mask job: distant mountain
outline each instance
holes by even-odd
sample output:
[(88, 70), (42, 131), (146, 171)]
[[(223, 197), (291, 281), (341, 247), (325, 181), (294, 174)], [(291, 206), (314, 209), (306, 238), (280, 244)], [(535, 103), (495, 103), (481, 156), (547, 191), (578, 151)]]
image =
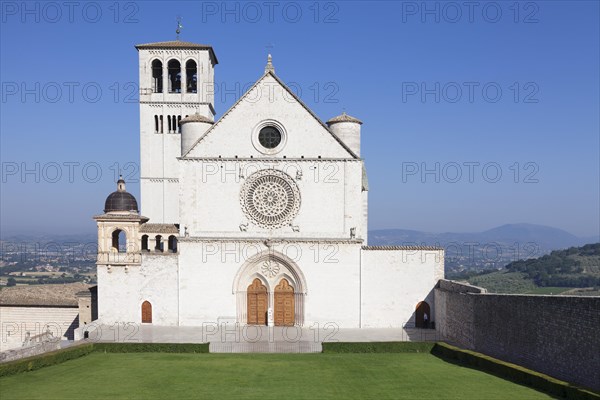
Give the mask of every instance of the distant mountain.
[(546, 226), (521, 223), (523, 224), (507, 224), (481, 232), (463, 233), (431, 233), (412, 230), (397, 229), (373, 230), (369, 232), (369, 245), (395, 245), (416, 243), (420, 244), (445, 246), (456, 244), (478, 243), (482, 245), (490, 243), (496, 243), (508, 246), (517, 242), (520, 246), (530, 243), (534, 243), (538, 245), (541, 251), (546, 252), (552, 250), (566, 248), (573, 246), (579, 246), (600, 241), (600, 237), (594, 238), (590, 237), (582, 238), (560, 229)]
[(12, 243), (38, 243), (42, 244), (53, 243), (97, 243), (97, 233), (62, 234), (42, 233), (37, 234), (15, 234), (3, 235), (0, 237), (0, 241)]

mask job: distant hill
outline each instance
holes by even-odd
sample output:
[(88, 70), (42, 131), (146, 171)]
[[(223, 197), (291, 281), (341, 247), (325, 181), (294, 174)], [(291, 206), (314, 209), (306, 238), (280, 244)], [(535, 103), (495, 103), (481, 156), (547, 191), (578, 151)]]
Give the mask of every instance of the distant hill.
[(569, 288), (596, 288), (591, 292), (596, 296), (600, 287), (600, 243), (596, 243), (562, 250), (553, 251), (549, 254), (536, 258), (511, 262), (501, 271), (474, 275), (466, 277), (469, 283), (486, 288), (491, 292), (506, 293), (532, 293), (555, 294), (564, 292)]
[(600, 237), (582, 238), (560, 229), (546, 226), (522, 223), (504, 225), (481, 232), (458, 233), (452, 232), (436, 233), (399, 229), (373, 230), (369, 232), (369, 245), (437, 245), (446, 248), (446, 273), (478, 272), (502, 269), (506, 265), (516, 260), (538, 257), (553, 251), (600, 241)]
[(572, 247), (564, 250), (554, 251), (547, 255), (535, 259), (521, 260), (509, 264), (505, 267), (508, 271), (525, 273), (528, 278), (531, 279), (539, 286), (578, 287), (600, 286), (600, 243), (590, 244), (580, 247)]
[(411, 230), (397, 229), (373, 230), (369, 232), (369, 244), (378, 245), (408, 244), (414, 243), (445, 246), (452, 243), (489, 243), (494, 242), (508, 244), (516, 242), (522, 244), (530, 242), (536, 243), (542, 250), (546, 251), (582, 245), (600, 241), (600, 237), (590, 238), (591, 237), (582, 238), (560, 229), (541, 225), (521, 223), (522, 224), (507, 224), (481, 232), (463, 233), (448, 232), (444, 233), (433, 233)]

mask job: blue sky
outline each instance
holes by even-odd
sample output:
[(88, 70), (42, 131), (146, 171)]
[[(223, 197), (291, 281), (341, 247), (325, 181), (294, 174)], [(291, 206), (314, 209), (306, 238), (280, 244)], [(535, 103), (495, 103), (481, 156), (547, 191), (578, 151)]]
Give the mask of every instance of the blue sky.
[[(232, 105), (238, 95), (222, 93), (253, 82), (262, 74), (268, 52), (272, 53), (277, 75), (301, 89), (301, 97), (324, 121), (344, 110), (364, 121), (362, 148), (370, 179), (370, 229), (401, 228), (431, 231), (477, 231), (508, 223), (526, 222), (559, 227), (582, 237), (600, 233), (599, 2), (593, 1), (477, 2), (471, 10), (462, 2), (141, 2), (75, 2), (70, 10), (63, 2), (2, 2), (0, 33), (2, 191), (1, 195), (2, 234), (31, 231), (94, 232), (92, 215), (102, 212), (104, 197), (113, 190), (117, 166), (136, 179), (139, 160), (139, 113), (135, 86), (138, 72), (135, 44), (175, 39), (176, 16), (183, 17), (182, 40), (213, 45), (219, 60), (215, 77), (217, 118)], [(140, 185), (133, 180), (127, 188), (138, 197)]]

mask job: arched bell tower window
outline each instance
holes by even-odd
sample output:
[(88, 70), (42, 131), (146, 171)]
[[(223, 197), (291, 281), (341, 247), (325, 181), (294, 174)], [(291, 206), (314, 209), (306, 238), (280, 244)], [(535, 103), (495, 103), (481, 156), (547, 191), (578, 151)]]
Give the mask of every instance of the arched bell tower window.
[(171, 252), (176, 253), (177, 251), (177, 238), (173, 235), (172, 235), (168, 237), (168, 250)]
[(163, 71), (162, 62), (159, 60), (154, 60), (152, 63), (152, 88), (154, 93), (163, 93)]
[(143, 235), (141, 239), (141, 247), (143, 251), (149, 251), (148, 244), (149, 240), (149, 236), (147, 235)]
[(112, 245), (113, 251), (122, 252), (126, 252), (127, 246), (126, 240), (126, 236), (125, 232), (120, 229), (116, 229), (116, 230), (112, 232)]
[(169, 93), (181, 93), (181, 65), (179, 61), (173, 59), (168, 62), (168, 67), (169, 89)]
[(197, 63), (193, 60), (188, 60), (186, 63), (186, 92), (191, 93), (197, 93)]
[(160, 235), (156, 235), (155, 238), (155, 249), (154, 247), (155, 252), (163, 252), (164, 247), (162, 240), (162, 236)]

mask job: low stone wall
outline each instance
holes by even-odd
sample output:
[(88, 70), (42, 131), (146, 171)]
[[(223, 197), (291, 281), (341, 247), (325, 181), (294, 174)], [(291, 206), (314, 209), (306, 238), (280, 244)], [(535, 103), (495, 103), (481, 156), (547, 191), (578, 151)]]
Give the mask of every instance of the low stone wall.
[(0, 363), (12, 361), (24, 358), (38, 355), (44, 353), (57, 350), (61, 348), (60, 340), (55, 340), (53, 341), (49, 341), (38, 343), (34, 345), (27, 347), (18, 348), (1, 352), (0, 353)]
[(600, 305), (600, 298), (596, 297), (522, 295), (487, 294), (477, 287), (441, 280), (435, 290), (437, 330), (446, 340), (461, 347), (479, 352), (541, 372), (572, 383), (600, 390)]

